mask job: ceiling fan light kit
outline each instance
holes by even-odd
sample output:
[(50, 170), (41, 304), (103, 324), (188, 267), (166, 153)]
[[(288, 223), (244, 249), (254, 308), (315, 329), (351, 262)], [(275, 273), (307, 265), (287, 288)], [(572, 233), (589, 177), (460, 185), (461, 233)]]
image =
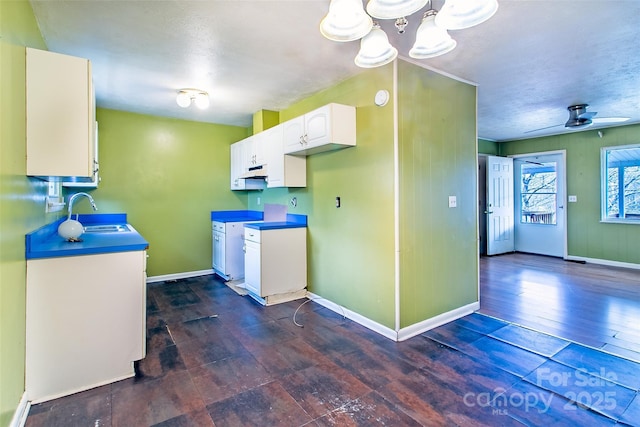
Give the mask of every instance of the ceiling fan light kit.
[(491, 18), (498, 9), (498, 0), (446, 0), (439, 14), (431, 5), (431, 0), (368, 0), (365, 13), (362, 0), (331, 0), (328, 13), (320, 22), (320, 31), (323, 36), (334, 41), (345, 42), (361, 39), (361, 48), (355, 59), (356, 65), (366, 68), (382, 66), (394, 60), (397, 56), (397, 49), (390, 45), (387, 35), (371, 18), (382, 19), (394, 19), (399, 34), (403, 34), (408, 22), (406, 17), (420, 10), (428, 3), (430, 8), (424, 14), (416, 35), (416, 41), (409, 53), (412, 58), (421, 59), (431, 58), (445, 54), (453, 50), (457, 44), (448, 33), (447, 29), (462, 29), (477, 25)]

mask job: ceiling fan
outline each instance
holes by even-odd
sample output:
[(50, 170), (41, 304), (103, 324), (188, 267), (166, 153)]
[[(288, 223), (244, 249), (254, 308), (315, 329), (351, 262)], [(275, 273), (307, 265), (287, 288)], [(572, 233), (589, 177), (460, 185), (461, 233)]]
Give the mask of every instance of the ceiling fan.
[(527, 131), (523, 133), (530, 133), (562, 126), (570, 130), (578, 130), (589, 126), (595, 123), (602, 124), (610, 124), (623, 122), (630, 119), (627, 117), (609, 117), (595, 118), (597, 112), (587, 112), (588, 104), (578, 104), (567, 107), (569, 113), (569, 119), (563, 124), (559, 124)]

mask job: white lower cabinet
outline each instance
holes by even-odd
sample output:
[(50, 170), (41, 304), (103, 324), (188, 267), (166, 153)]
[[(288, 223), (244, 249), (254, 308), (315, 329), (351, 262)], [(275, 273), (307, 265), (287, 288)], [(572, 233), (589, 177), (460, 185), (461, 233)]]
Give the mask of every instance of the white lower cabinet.
[(29, 400), (36, 403), (67, 395), (130, 377), (135, 374), (133, 362), (146, 357), (146, 251), (132, 251), (101, 254), (27, 260), (26, 349), (26, 392)]
[(260, 230), (252, 228), (245, 228), (245, 288), (254, 295), (263, 298), (266, 305), (304, 297), (307, 284), (306, 237), (306, 227), (290, 228)]
[(244, 224), (250, 221), (226, 222), (212, 221), (212, 266), (216, 274), (226, 280), (238, 280), (243, 278), (245, 274), (244, 267), (245, 263), (243, 250), (244, 238)]

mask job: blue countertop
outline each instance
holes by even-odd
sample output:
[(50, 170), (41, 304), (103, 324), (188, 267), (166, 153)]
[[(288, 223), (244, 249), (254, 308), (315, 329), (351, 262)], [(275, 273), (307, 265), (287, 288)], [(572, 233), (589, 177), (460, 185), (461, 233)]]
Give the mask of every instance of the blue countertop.
[(259, 221), (263, 219), (263, 212), (259, 211), (243, 210), (235, 210), (231, 211), (211, 211), (211, 221), (221, 222), (225, 223), (230, 222)]
[(243, 224), (245, 228), (249, 228), (261, 230), (283, 229), (286, 228), (302, 228), (307, 227), (307, 215), (287, 214), (286, 222), (259, 222)]
[[(44, 226), (26, 235), (26, 259), (48, 258), (132, 251), (141, 251), (147, 249), (150, 244), (128, 223), (126, 214), (80, 214), (77, 219), (85, 226), (90, 225), (127, 225), (131, 231), (125, 232), (104, 232), (84, 233), (80, 236), (81, 242), (69, 242), (57, 234), (57, 229), (60, 223), (64, 221), (66, 216), (52, 223)], [(76, 218), (75, 214), (72, 218)]]
[[(237, 210), (233, 211), (211, 211), (211, 220), (218, 222), (234, 222), (255, 221), (259, 221), (263, 220), (263, 212), (259, 211), (245, 210)], [(280, 222), (254, 222), (245, 224), (244, 226), (250, 228), (262, 230), (289, 228), (300, 228), (307, 227), (307, 215), (287, 214), (286, 221)]]

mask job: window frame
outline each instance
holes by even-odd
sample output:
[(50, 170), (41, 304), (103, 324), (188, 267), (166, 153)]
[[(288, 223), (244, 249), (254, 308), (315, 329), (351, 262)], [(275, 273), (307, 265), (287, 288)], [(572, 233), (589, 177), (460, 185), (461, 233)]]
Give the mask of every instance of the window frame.
[(608, 216), (607, 206), (608, 204), (608, 153), (612, 151), (636, 148), (640, 149), (640, 143), (638, 144), (630, 144), (614, 146), (601, 147), (600, 152), (600, 161), (601, 165), (600, 176), (600, 196), (601, 202), (600, 211), (600, 223), (606, 223), (631, 224), (640, 225), (640, 218), (636, 219), (624, 218), (613, 218)]
[[(520, 223), (529, 225), (533, 224), (551, 226), (557, 226), (558, 218), (558, 208), (559, 204), (558, 191), (558, 162), (554, 160), (549, 162), (541, 163), (538, 165), (548, 167), (553, 167), (553, 172), (555, 176), (554, 181), (554, 192), (530, 192), (532, 191), (525, 192), (523, 188), (523, 170), (525, 163), (521, 164), (518, 169), (518, 184), (520, 187), (520, 200), (518, 206), (519, 210), (518, 214)], [(554, 200), (554, 208), (552, 215), (553, 222), (523, 221), (524, 213), (523, 208), (524, 206), (523, 199), (525, 195), (552, 195)]]

